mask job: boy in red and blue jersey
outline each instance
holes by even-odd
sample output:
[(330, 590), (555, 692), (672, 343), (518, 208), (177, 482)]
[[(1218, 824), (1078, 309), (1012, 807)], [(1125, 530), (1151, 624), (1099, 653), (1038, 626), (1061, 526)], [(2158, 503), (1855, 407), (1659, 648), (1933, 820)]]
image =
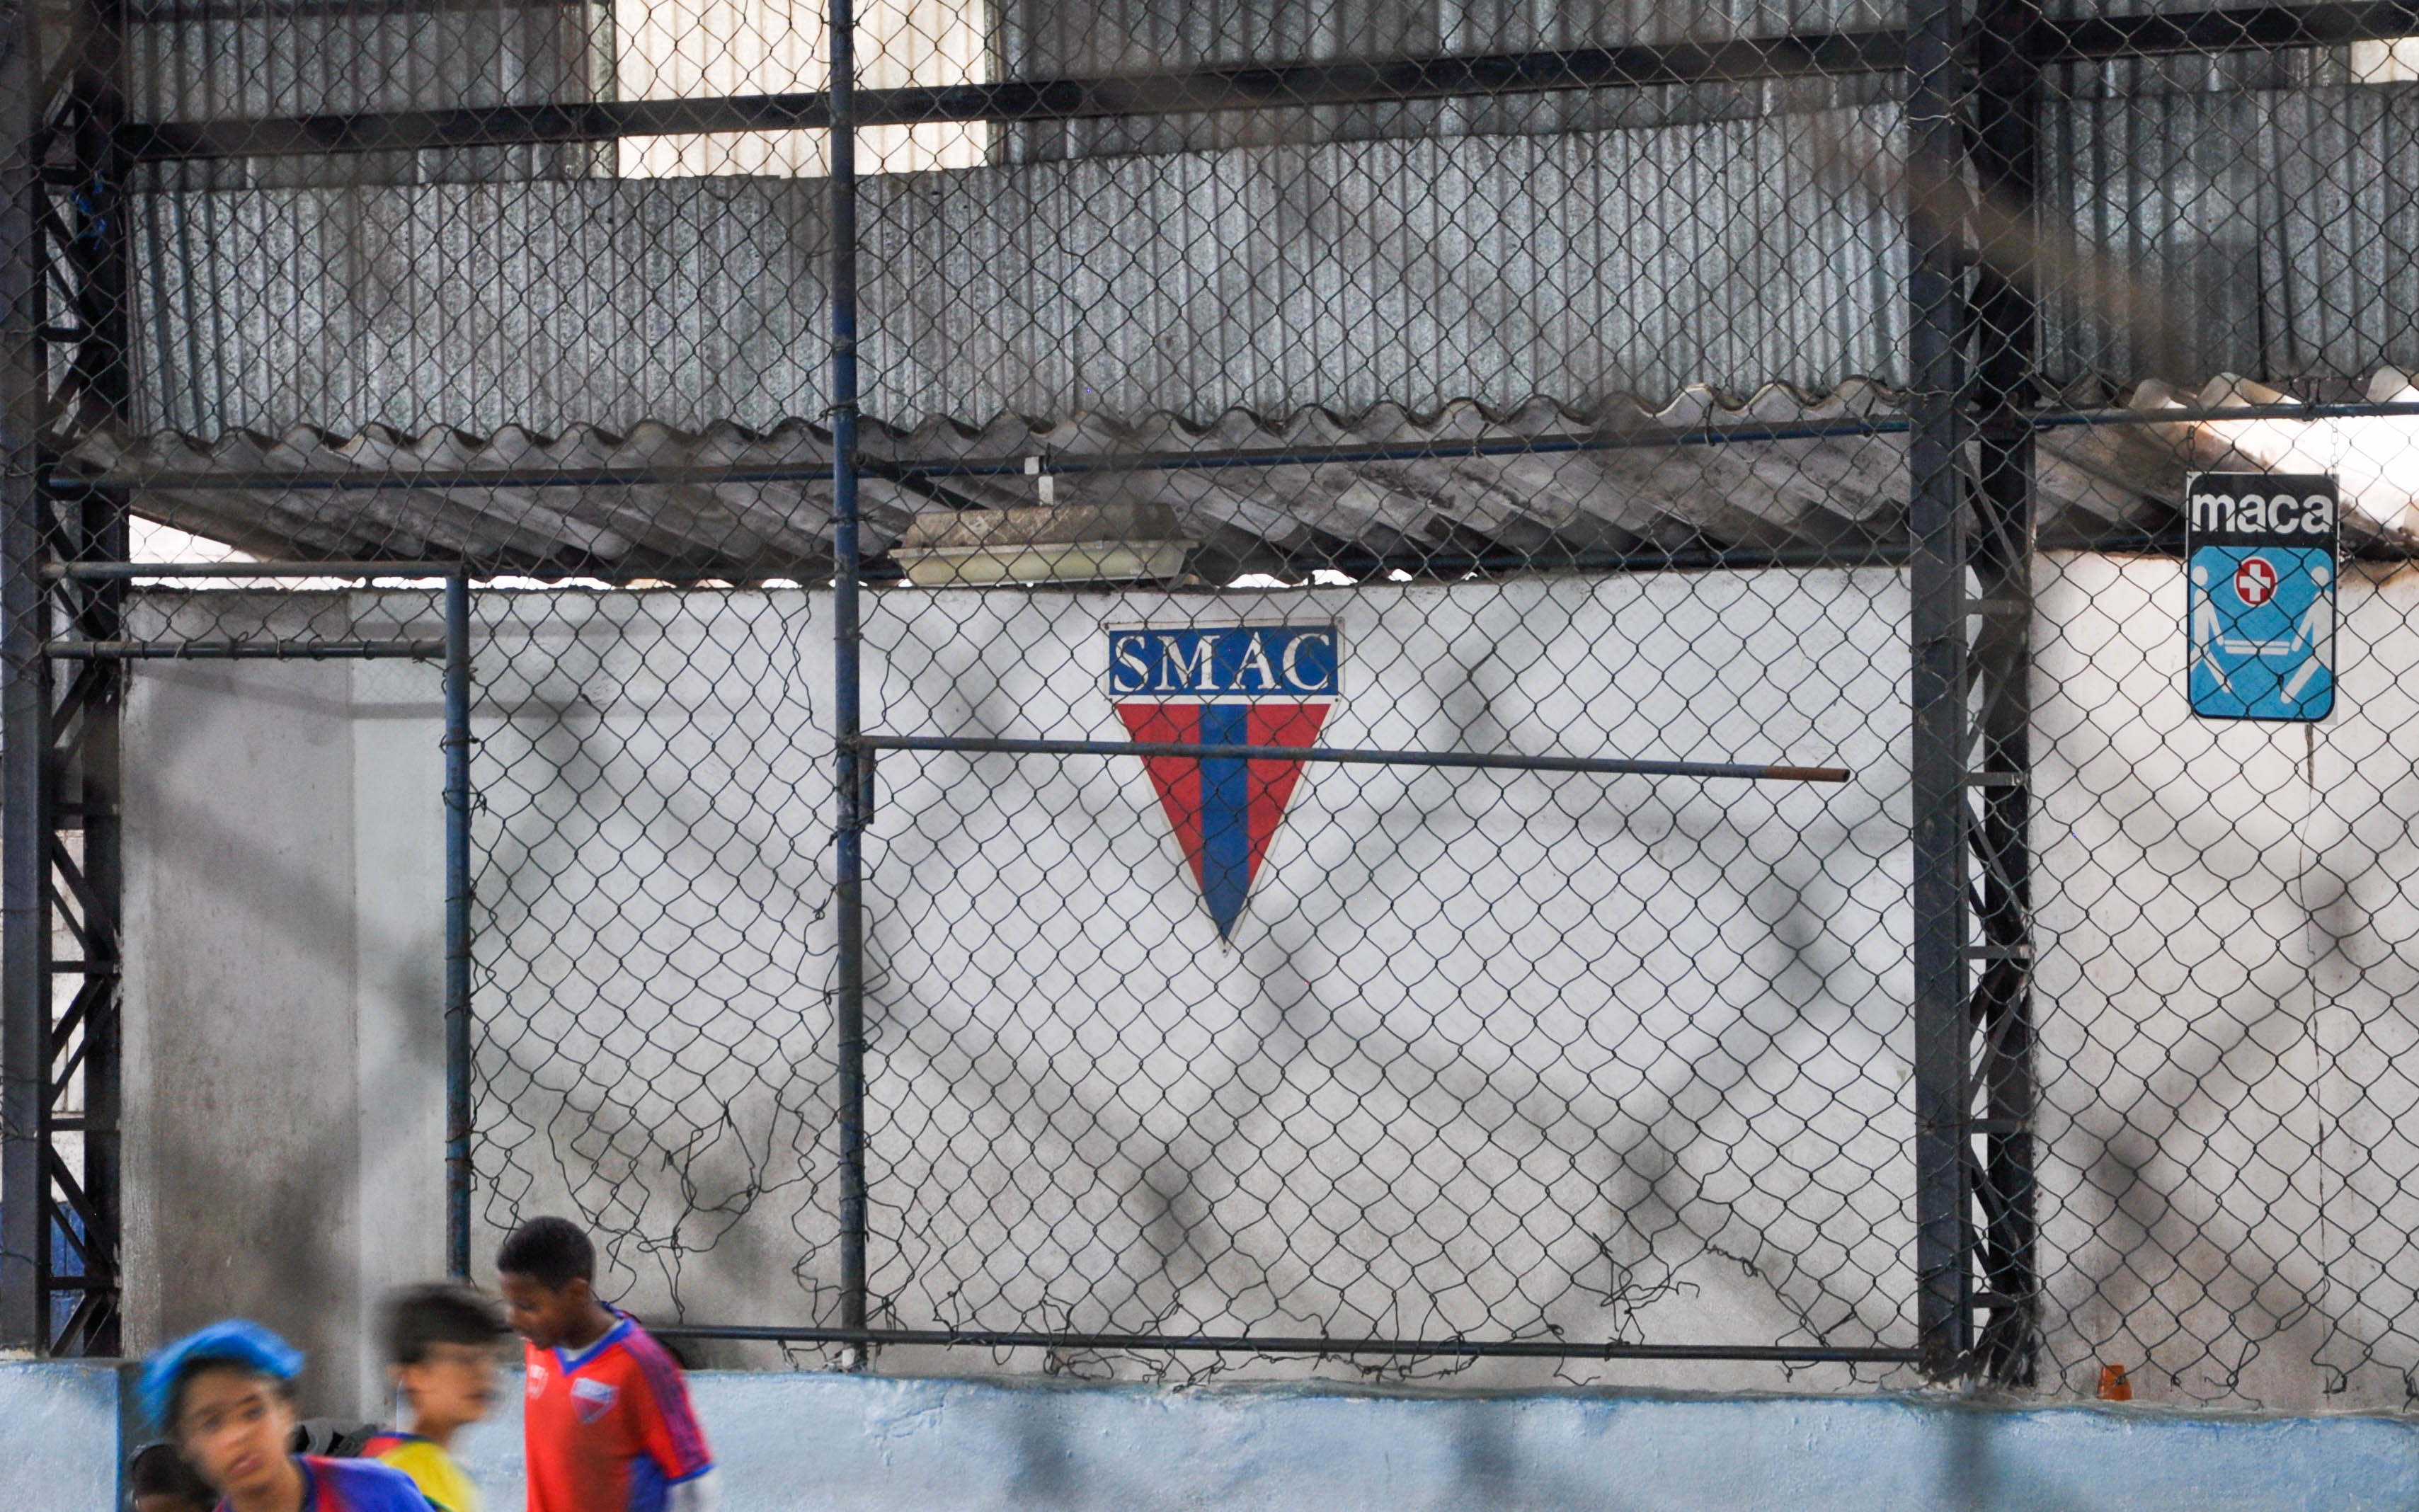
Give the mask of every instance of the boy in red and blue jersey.
[(676, 1361), (632, 1319), (602, 1304), (593, 1294), (594, 1253), (588, 1237), (566, 1219), (539, 1218), (523, 1225), (499, 1248), (497, 1265), (509, 1321), (526, 1342), (524, 1427), (529, 1512), (712, 1512), (718, 1501), (718, 1475)]
[(162, 1350), (146, 1362), (141, 1382), (142, 1402), (152, 1418), (172, 1434), (182, 1456), (219, 1497), (219, 1512), (429, 1512), (429, 1504), (408, 1475), (380, 1464), (287, 1454), (286, 1447), (296, 1425), (290, 1382), (303, 1365), (302, 1356), (271, 1332), (248, 1320), (231, 1319), (207, 1327)]

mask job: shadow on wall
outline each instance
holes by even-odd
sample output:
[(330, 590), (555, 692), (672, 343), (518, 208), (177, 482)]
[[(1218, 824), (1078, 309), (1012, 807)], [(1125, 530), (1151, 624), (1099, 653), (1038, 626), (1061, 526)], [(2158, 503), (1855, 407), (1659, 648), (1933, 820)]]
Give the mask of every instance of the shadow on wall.
[(358, 1064), (349, 669), (334, 666), (232, 673), (184, 669), (137, 677), (130, 708), (131, 746), (146, 754), (128, 767), (129, 1033), (129, 1137), (130, 1280), (152, 1294), (130, 1296), (130, 1349), (143, 1349), (223, 1315), (251, 1316), (285, 1333), (311, 1356), (305, 1405), (350, 1411), (363, 1342), (358, 1337), (361, 1071)]

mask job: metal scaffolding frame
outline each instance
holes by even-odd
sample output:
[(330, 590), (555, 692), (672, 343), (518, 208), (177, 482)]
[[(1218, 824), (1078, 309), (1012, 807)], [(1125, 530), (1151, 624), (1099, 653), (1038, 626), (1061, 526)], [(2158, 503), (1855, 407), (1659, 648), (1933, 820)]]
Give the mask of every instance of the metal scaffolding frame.
[[(1913, 526), (1907, 547), (1857, 558), (1907, 564), (1912, 594), (1918, 1339), (1907, 1349), (1857, 1350), (1487, 1341), (938, 1333), (870, 1328), (865, 1123), (864, 833), (877, 750), (1003, 751), (1039, 757), (1151, 754), (1146, 745), (897, 737), (862, 728), (858, 590), (894, 576), (860, 550), (858, 479), (924, 480), (1016, 470), (1019, 462), (878, 461), (859, 455), (855, 131), (907, 122), (1002, 122), (1902, 71), (1917, 169), (1946, 184), (1971, 171), (1986, 193), (2027, 216), (2040, 176), (2041, 70), (2054, 64), (2164, 54), (2252, 52), (2419, 33), (2419, 3), (2319, 4), (2052, 22), (2032, 0), (1914, 0), (1906, 29), (1732, 42), (855, 91), (851, 0), (829, 0), (831, 88), (810, 94), (196, 123), (126, 122), (116, 84), (119, 19), (110, 0), (97, 0), (74, 63), (48, 98), (30, 71), (33, 38), (18, 36), (0, 74), (11, 115), (0, 264), (7, 316), (0, 572), (6, 671), (0, 774), (0, 1060), (5, 1060), (5, 1158), (0, 1166), (0, 1344), (69, 1355), (117, 1350), (117, 715), (128, 660), (149, 656), (443, 656), (446, 671), (447, 1260), (457, 1274), (470, 1263), (470, 570), (461, 563), (339, 562), (180, 570), (129, 562), (125, 493), (51, 478), (51, 459), (128, 403), (116, 193), (143, 162), (805, 127), (829, 129), (831, 428), (833, 445), (840, 1305), (839, 1327), (692, 1326), (670, 1334), (847, 1345), (955, 1344), (1318, 1353), (1916, 1361), (1937, 1377), (2032, 1380), (2036, 1314), (2026, 659), (2036, 432), (2047, 426), (2259, 418), (2263, 409), (2088, 414), (2031, 411), (2042, 317), (2024, 270), (1977, 265), (1949, 219), (1910, 216), (1911, 399), (1907, 414), (1810, 426), (1739, 425), (1662, 437), (1580, 436), (1441, 446), (1181, 454), (1068, 462), (1069, 470), (1216, 468), (1905, 432), (1909, 439)], [(120, 623), (128, 579), (144, 575), (443, 578), (444, 640), (347, 642), (129, 640)], [(265, 477), (276, 488), (479, 487), (667, 481), (667, 473), (532, 472)], [(1810, 563), (1822, 553), (1635, 553), (1547, 564), (1621, 569)], [(1286, 757), (1433, 765), (1431, 753), (1287, 750)], [(2292, 406), (2290, 418), (2419, 413), (2419, 405)], [(1629, 772), (1641, 763), (1472, 760), (1462, 764)], [(1831, 779), (1809, 769), (1677, 770), (1672, 776)], [(146, 487), (241, 486), (245, 478), (168, 479)], [(797, 473), (712, 470), (699, 479), (757, 481)], [(1244, 747), (1167, 747), (1166, 753), (1252, 755)], [(51, 958), (59, 928), (78, 941), (74, 960)], [(2089, 544), (2172, 549), (2173, 542), (2131, 538)]]
[[(27, 65), (40, 55), (29, 35), (12, 38), (7, 99), (23, 131), (8, 145), (7, 285), (10, 300), (5, 498), (0, 537), (7, 688), (0, 696), (0, 824), (7, 827), (0, 974), (5, 976), (6, 1112), (0, 1129), (0, 1340), (65, 1354), (111, 1355), (119, 1350), (121, 895), (118, 720), (126, 681), (122, 660), (103, 656), (63, 661), (47, 654), (51, 626), (99, 646), (120, 639), (123, 581), (42, 577), (47, 561), (121, 561), (127, 554), (128, 502), (122, 490), (51, 488), (51, 464), (62, 440), (127, 413), (126, 261), (117, 197), (123, 182), (122, 12), (113, 0), (97, 0), (74, 12), (79, 27), (49, 79), (34, 82)], [(54, 956), (62, 935), (73, 953)]]

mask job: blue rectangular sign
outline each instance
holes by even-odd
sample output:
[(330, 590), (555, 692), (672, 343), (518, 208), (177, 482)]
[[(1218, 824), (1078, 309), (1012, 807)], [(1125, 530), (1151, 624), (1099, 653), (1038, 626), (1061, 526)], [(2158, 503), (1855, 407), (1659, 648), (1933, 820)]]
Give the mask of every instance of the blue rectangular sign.
[(2334, 479), (2325, 476), (2206, 473), (2188, 480), (2186, 503), (2188, 691), (2193, 713), (2211, 718), (2316, 721), (2333, 713), (2339, 503)]
[(1337, 634), (1333, 624), (1202, 627), (1121, 627), (1109, 630), (1108, 692), (1113, 698), (1179, 702), (1273, 699), (1333, 699), (1340, 693)]

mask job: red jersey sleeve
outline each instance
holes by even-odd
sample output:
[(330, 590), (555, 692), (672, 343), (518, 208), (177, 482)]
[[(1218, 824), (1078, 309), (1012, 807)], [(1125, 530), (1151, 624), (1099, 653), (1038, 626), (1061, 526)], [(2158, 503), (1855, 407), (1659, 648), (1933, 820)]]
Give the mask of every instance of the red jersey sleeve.
[(635, 1330), (624, 1346), (635, 1366), (635, 1390), (628, 1407), (641, 1447), (669, 1485), (687, 1480), (714, 1468), (713, 1457), (693, 1410), (683, 1372), (663, 1347), (642, 1331)]

